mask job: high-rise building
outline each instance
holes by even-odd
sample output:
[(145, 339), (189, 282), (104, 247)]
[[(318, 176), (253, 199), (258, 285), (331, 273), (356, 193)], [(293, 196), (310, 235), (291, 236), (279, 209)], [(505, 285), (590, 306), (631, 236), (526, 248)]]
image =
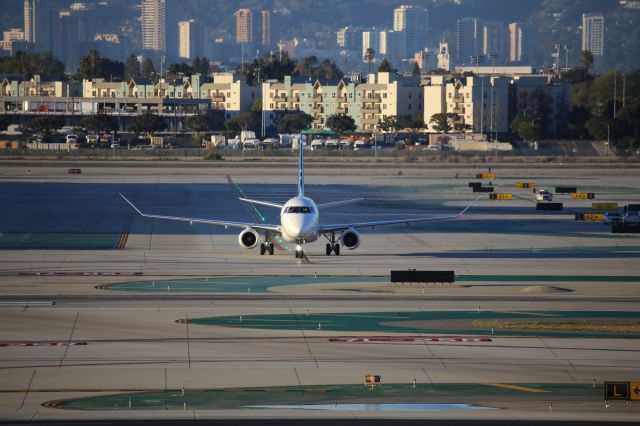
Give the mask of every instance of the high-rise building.
[(362, 32), (362, 58), (364, 62), (368, 62), (366, 57), (366, 53), (369, 48), (373, 49), (376, 57), (380, 54), (380, 33), (383, 32), (374, 28), (369, 30)]
[(483, 29), (479, 18), (464, 18), (457, 21), (457, 35), (456, 44), (457, 64), (460, 65), (475, 63), (472, 57), (478, 58), (482, 53)]
[(508, 60), (509, 44), (509, 33), (506, 25), (501, 22), (495, 21), (490, 21), (483, 24), (483, 45), (482, 54), (489, 58), (492, 58), (495, 63), (504, 63)]
[(242, 44), (253, 43), (253, 24), (252, 13), (251, 9), (243, 8), (238, 10), (235, 14), (236, 20), (236, 42)]
[(142, 14), (141, 18), (142, 32), (142, 45), (143, 51), (163, 55), (166, 51), (166, 0), (142, 0)]
[(271, 44), (271, 15), (269, 11), (263, 10), (261, 13), (262, 28), (261, 39), (261, 44), (266, 47), (269, 47)]
[(514, 22), (509, 24), (509, 61), (513, 63), (521, 63), (524, 61), (526, 50), (525, 46), (527, 35), (522, 23)]
[(405, 45), (403, 51), (404, 57), (411, 57), (417, 52), (421, 51), (427, 46), (428, 32), (428, 25), (429, 13), (427, 9), (412, 5), (402, 5), (394, 10), (393, 30), (396, 32), (404, 32)]
[(179, 58), (186, 59), (191, 59), (201, 55), (201, 45), (202, 37), (199, 24), (194, 20), (187, 21), (181, 21), (178, 23), (179, 31)]
[(33, 43), (35, 41), (34, 30), (34, 17), (33, 8), (34, 6), (32, 0), (24, 0), (24, 23), (25, 41)]
[(339, 48), (346, 50), (358, 51), (362, 51), (362, 28), (356, 27), (348, 27), (341, 28), (337, 33), (336, 42)]
[(601, 14), (582, 14), (582, 50), (591, 52), (593, 56), (598, 56), (602, 57), (604, 54), (604, 16)]
[(53, 51), (54, 40), (56, 32), (57, 23), (56, 8), (53, 1), (45, 0), (24, 0), (24, 17), (25, 41), (35, 44), (36, 51)]

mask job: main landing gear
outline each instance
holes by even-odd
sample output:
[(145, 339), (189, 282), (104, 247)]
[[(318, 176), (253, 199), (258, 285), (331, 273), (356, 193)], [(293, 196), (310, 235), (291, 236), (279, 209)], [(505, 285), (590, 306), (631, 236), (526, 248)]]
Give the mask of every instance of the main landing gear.
[(335, 233), (332, 233), (330, 238), (325, 235), (325, 236), (330, 242), (326, 244), (326, 255), (329, 256), (333, 253), (337, 256), (341, 255), (340, 254), (340, 244), (336, 242), (336, 240)]
[(272, 243), (261, 243), (260, 248), (260, 255), (265, 255), (268, 251), (269, 255), (274, 255), (274, 244)]

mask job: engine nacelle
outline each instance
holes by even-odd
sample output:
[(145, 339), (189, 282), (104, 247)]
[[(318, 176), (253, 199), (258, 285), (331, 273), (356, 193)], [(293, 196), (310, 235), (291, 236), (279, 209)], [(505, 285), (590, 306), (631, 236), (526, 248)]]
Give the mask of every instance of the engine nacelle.
[(239, 235), (239, 244), (243, 247), (249, 249), (256, 247), (260, 239), (258, 233), (254, 230), (249, 228), (242, 231)]
[(358, 248), (361, 242), (361, 238), (359, 233), (353, 229), (349, 229), (342, 233), (341, 240), (342, 243), (347, 249), (352, 250)]

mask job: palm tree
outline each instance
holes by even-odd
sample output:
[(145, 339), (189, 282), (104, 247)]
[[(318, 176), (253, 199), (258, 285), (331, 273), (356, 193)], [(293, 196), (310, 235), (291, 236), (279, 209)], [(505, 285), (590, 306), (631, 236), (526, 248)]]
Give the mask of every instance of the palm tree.
[(368, 74), (372, 73), (371, 72), (371, 64), (375, 58), (375, 50), (370, 47), (366, 49), (364, 57), (365, 59), (368, 63)]

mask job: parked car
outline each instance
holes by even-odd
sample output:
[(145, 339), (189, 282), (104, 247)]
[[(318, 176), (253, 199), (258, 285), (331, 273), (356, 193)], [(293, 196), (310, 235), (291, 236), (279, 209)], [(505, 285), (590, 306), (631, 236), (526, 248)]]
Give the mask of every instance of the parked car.
[(550, 191), (545, 189), (541, 189), (537, 192), (536, 196), (536, 200), (539, 201), (552, 201), (553, 199), (553, 193)]
[(604, 225), (613, 224), (618, 224), (622, 222), (623, 218), (623, 217), (619, 212), (615, 211), (613, 212), (607, 212), (605, 213), (602, 221)]

